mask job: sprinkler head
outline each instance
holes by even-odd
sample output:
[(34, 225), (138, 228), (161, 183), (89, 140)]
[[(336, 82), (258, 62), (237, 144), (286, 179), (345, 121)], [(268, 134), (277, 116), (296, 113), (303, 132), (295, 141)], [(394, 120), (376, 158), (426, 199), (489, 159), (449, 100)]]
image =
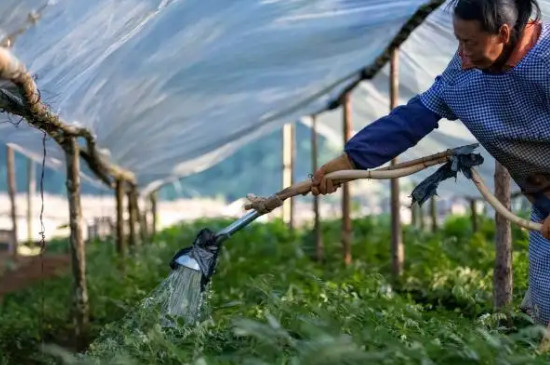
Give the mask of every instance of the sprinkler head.
[(185, 267), (200, 272), (202, 275), (203, 286), (205, 286), (213, 275), (220, 246), (220, 243), (217, 236), (210, 230), (206, 228), (200, 231), (196, 237), (192, 245), (181, 250), (176, 253), (170, 262), (170, 267), (175, 270), (181, 267)]
[(175, 256), (170, 263), (170, 267), (174, 270), (180, 267), (186, 267), (193, 270), (200, 271), (200, 267), (197, 261), (188, 254), (190, 253), (181, 253), (181, 255), (179, 256)]

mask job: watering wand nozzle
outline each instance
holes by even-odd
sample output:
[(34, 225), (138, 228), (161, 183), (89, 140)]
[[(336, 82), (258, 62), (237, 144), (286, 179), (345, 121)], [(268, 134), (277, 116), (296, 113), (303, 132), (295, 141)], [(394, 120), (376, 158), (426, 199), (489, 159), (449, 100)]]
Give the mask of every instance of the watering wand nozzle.
[(259, 217), (261, 214), (254, 210), (252, 210), (228, 226), (217, 233), (214, 233), (207, 228), (201, 230), (190, 247), (185, 248), (177, 252), (172, 259), (169, 266), (174, 270), (180, 267), (186, 267), (190, 269), (202, 272), (204, 278), (207, 280), (212, 276), (214, 269), (219, 249), (222, 243), (231, 237), (235, 233), (245, 227)]

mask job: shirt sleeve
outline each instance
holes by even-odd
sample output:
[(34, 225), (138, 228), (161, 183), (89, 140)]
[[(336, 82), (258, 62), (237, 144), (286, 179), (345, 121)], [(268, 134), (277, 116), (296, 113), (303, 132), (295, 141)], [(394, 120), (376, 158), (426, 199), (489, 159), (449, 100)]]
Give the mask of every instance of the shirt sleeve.
[(364, 128), (348, 141), (344, 149), (357, 168), (362, 169), (374, 168), (384, 164), (416, 144), (426, 135), (436, 128), (441, 117), (429, 109), (421, 102), (420, 97), (416, 96), (409, 101), (406, 105), (397, 107), (388, 115), (377, 120)]
[(449, 85), (454, 84), (457, 75), (461, 73), (462, 62), (457, 51), (442, 74), (436, 77), (431, 87), (423, 93), (414, 97), (404, 106), (397, 107), (388, 115), (379, 119), (361, 130), (347, 143), (344, 149), (357, 168), (362, 169), (375, 168), (389, 161), (416, 144), (425, 136), (437, 127), (440, 119), (445, 118), (453, 121), (459, 119), (445, 101), (445, 93)]
[(435, 78), (434, 82), (430, 88), (419, 96), (420, 99), (426, 108), (446, 119), (453, 121), (457, 120), (458, 118), (445, 101), (445, 92), (449, 84), (453, 84), (456, 76), (461, 72), (462, 62), (459, 54), (457, 51), (449, 63), (443, 73)]

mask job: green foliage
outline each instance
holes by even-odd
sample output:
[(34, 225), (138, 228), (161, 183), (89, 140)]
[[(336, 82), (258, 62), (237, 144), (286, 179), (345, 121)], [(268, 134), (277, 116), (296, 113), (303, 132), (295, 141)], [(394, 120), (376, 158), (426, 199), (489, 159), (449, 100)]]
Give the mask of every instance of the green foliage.
[[(179, 323), (175, 328), (161, 328), (156, 311), (138, 304), (169, 274), (168, 261), (176, 250), (189, 244), (199, 229), (205, 226), (215, 229), (223, 227), (228, 221), (204, 221), (164, 231), (156, 244), (144, 247), (125, 262), (125, 272), (121, 271), (111, 245), (96, 243), (88, 248), (88, 275), (92, 315), (91, 344), (86, 355), (73, 356), (58, 347), (47, 347), (48, 356), (37, 352), (41, 293), (38, 287), (8, 296), (0, 307), (0, 363), (24, 364), (58, 362), (85, 364), (420, 364), (546, 364), (550, 358), (537, 352), (542, 330), (516, 311), (526, 287), (527, 260), (525, 232), (514, 230), (515, 311), (509, 315), (492, 311), (493, 230), (489, 220), (481, 222), (481, 231), (473, 235), (466, 217), (451, 217), (440, 231), (433, 234), (406, 227), (404, 233), (406, 252), (405, 275), (398, 283), (391, 283), (389, 222), (386, 216), (354, 221), (353, 264), (346, 268), (342, 263), (339, 238), (340, 222), (323, 222), (323, 233), (326, 250), (326, 263), (314, 263), (311, 234), (306, 230), (289, 231), (280, 221), (264, 225), (255, 224), (233, 237), (223, 250), (206, 301), (201, 321), (192, 326)], [(71, 284), (67, 277), (44, 283), (45, 312), (43, 318), (48, 341), (62, 346), (72, 330), (68, 312)]]

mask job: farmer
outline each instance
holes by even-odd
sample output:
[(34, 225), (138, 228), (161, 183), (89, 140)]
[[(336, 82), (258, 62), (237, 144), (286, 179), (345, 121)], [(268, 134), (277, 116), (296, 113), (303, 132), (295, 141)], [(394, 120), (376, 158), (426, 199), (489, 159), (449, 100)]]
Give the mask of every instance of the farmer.
[(540, 9), (536, 0), (458, 0), (453, 3), (453, 25), (458, 44), (457, 51), (446, 68), (429, 89), (358, 132), (346, 145), (342, 155), (319, 168), (314, 174), (312, 191), (314, 195), (332, 193), (337, 190), (323, 175), (338, 170), (375, 168), (389, 161), (414, 145), (438, 126), (439, 119), (460, 120), (496, 160), (508, 169), (513, 178), (533, 205), (531, 220), (543, 223), (542, 233), (531, 231), (529, 249), (529, 286), (534, 320), (545, 327), (550, 321), (550, 91), (550, 27), (540, 22)]

